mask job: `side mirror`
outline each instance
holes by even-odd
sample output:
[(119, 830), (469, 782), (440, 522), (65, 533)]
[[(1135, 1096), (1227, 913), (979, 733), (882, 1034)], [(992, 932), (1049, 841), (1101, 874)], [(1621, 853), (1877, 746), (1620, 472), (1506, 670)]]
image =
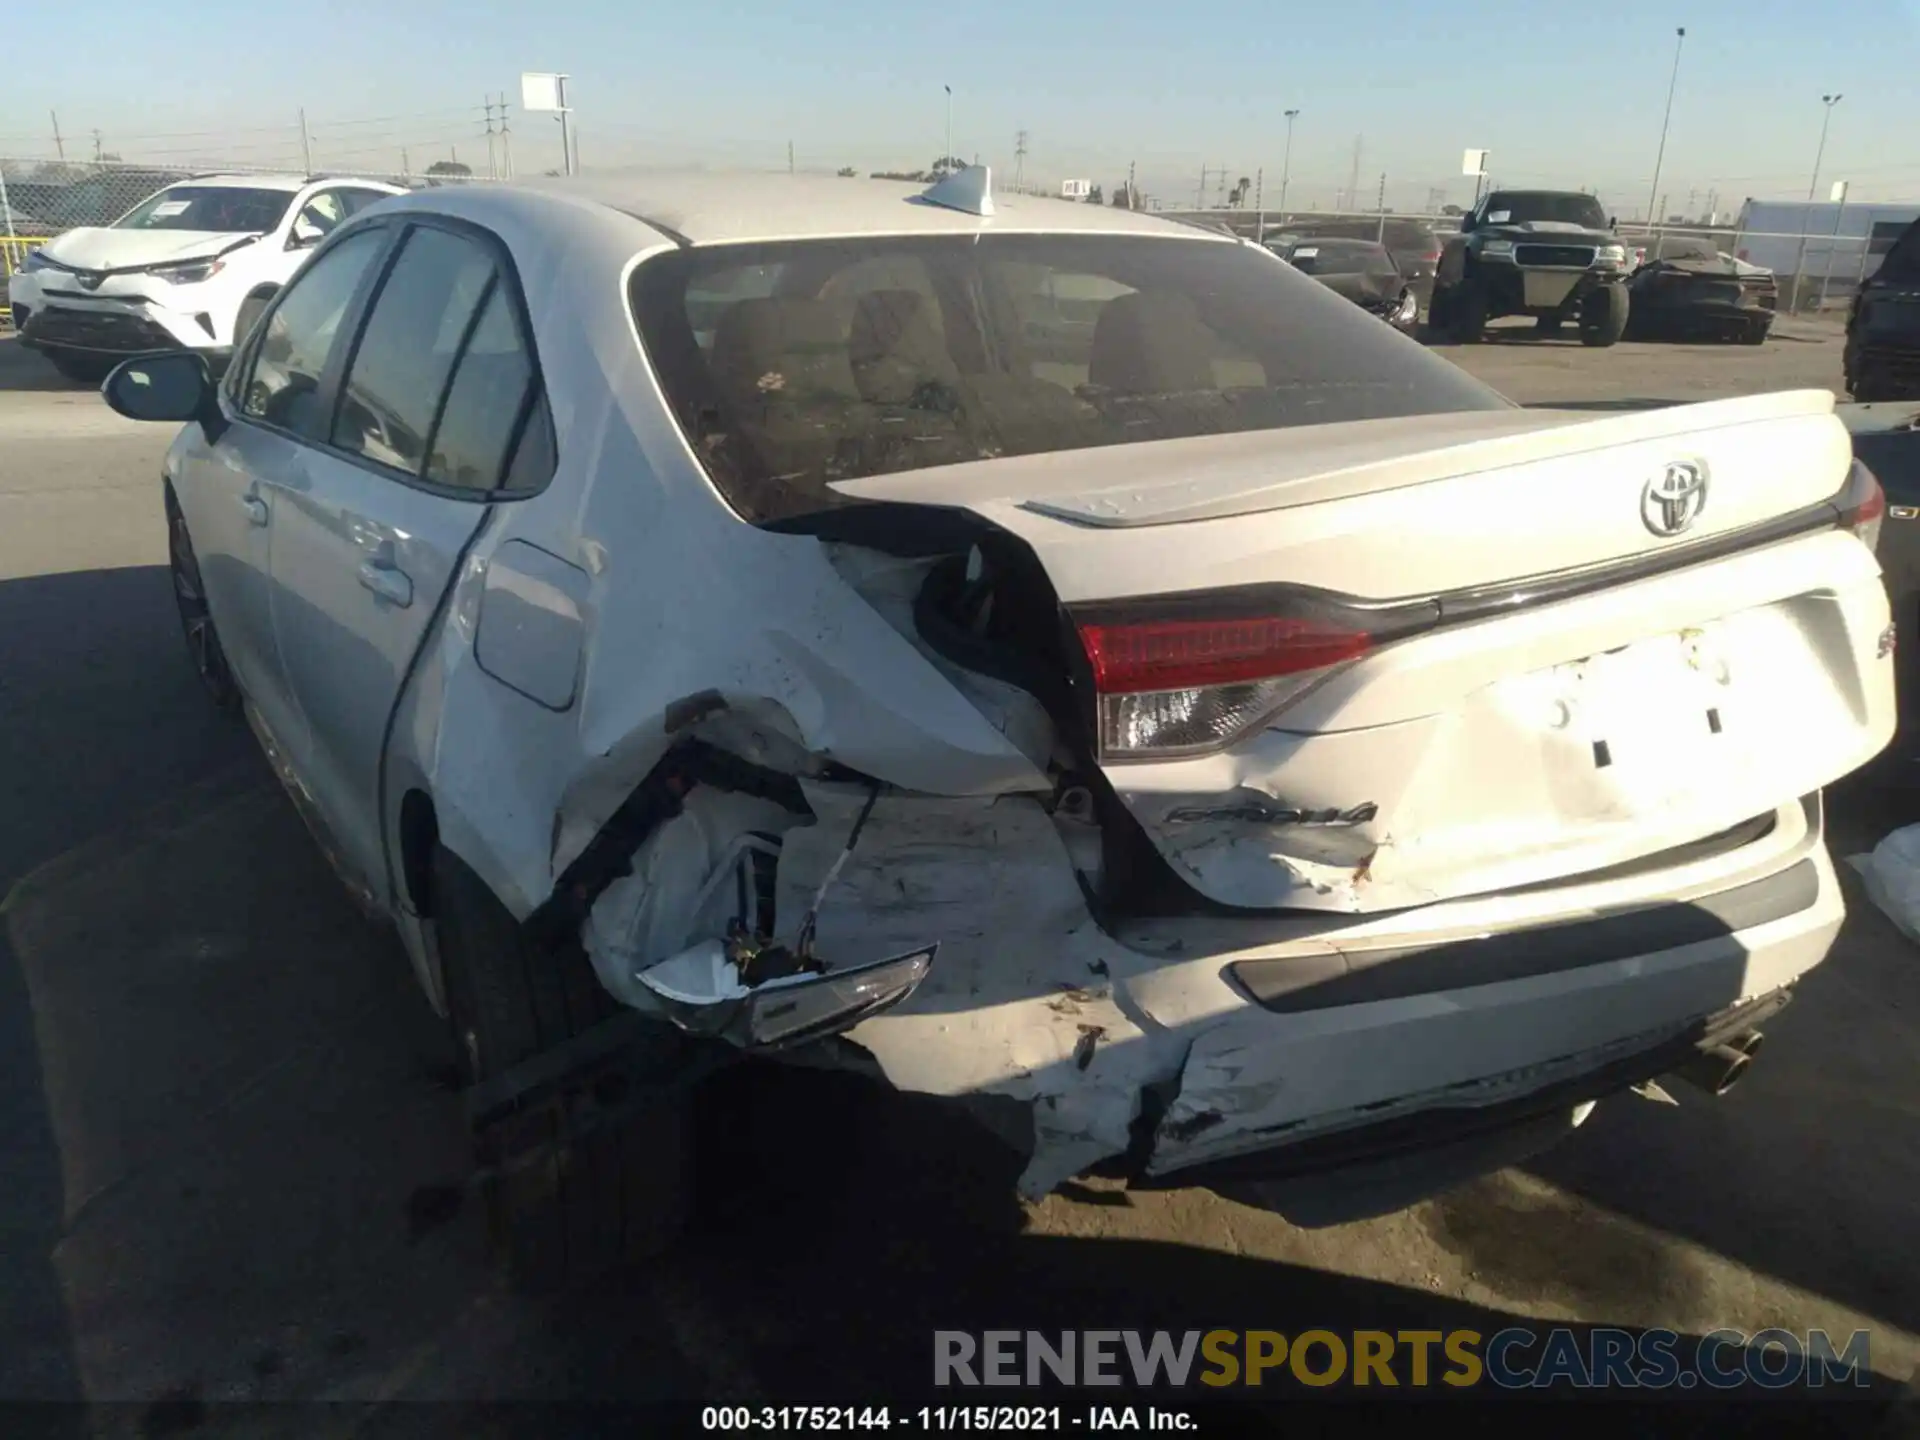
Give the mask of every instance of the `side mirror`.
[(132, 420), (183, 423), (199, 421), (211, 441), (225, 430), (225, 419), (219, 410), (216, 389), (205, 357), (192, 352), (180, 351), (126, 360), (114, 369), (102, 385), (102, 395), (111, 410)]
[(1608, 220), (1608, 227), (1610, 231), (1617, 231), (1618, 225), (1618, 221), (1617, 216), (1610, 216)]
[(1466, 233), (1472, 230), (1475, 224), (1475, 217), (1471, 214), (1460, 216), (1458, 227), (1460, 233)]
[(319, 244), (324, 237), (324, 232), (310, 221), (298, 219), (293, 226), (287, 245), (288, 249), (310, 248)]

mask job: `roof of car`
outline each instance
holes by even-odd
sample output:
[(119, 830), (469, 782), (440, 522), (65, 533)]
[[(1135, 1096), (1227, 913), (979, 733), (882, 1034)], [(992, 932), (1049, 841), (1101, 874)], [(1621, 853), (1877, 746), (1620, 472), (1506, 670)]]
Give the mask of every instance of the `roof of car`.
[(609, 172), (575, 177), (543, 177), (514, 183), (519, 186), (568, 195), (632, 215), (696, 245), (879, 234), (971, 234), (1001, 232), (1129, 233), (1204, 239), (1218, 238), (1198, 229), (1124, 209), (1022, 194), (994, 194), (995, 214), (984, 217), (936, 205), (921, 198), (927, 186), (921, 182), (770, 174), (734, 175), (692, 172)]
[(311, 177), (291, 174), (204, 174), (184, 178), (175, 184), (216, 185), (262, 189), (296, 191), (312, 183)]

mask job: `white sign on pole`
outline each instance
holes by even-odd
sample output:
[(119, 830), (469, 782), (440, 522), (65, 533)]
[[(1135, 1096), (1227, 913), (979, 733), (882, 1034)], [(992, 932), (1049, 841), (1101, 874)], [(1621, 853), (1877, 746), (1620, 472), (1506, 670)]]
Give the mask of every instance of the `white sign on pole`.
[(1091, 195), (1092, 183), (1091, 179), (1069, 179), (1061, 182), (1061, 197), (1067, 199), (1086, 199)]
[(529, 72), (522, 75), (522, 109), (529, 112), (555, 112), (565, 109), (562, 92), (562, 83), (566, 77), (558, 74)]
[(1830, 202), (1835, 203), (1844, 203), (1847, 197), (1849, 182), (1841, 180), (1833, 183), (1830, 190)]
[(1486, 163), (1491, 151), (1486, 149), (1469, 149), (1463, 152), (1462, 174), (1466, 176), (1484, 176), (1486, 172)]

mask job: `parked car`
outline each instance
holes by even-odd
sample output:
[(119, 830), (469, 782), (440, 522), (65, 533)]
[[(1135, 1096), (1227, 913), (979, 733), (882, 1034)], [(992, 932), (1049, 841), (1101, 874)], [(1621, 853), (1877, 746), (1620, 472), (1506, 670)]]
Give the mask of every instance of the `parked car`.
[(1408, 334), (1418, 329), (1418, 303), (1408, 280), (1403, 276), (1386, 248), (1372, 241), (1317, 237), (1309, 239), (1290, 239), (1273, 248), (1280, 257), (1340, 295)]
[(1383, 221), (1358, 217), (1327, 219), (1305, 217), (1287, 222), (1286, 233), (1299, 239), (1328, 238), (1363, 240), (1383, 244), (1423, 310), (1431, 296), (1436, 267), (1442, 252), (1442, 241), (1428, 222), (1390, 217)]
[(1584, 345), (1603, 347), (1616, 343), (1625, 331), (1630, 306), (1627, 288), (1628, 252), (1598, 200), (1581, 192), (1495, 191), (1461, 221), (1460, 233), (1446, 242), (1437, 271), (1428, 322), (1438, 336), (1464, 343), (1478, 342), (1489, 320), (1511, 315), (1533, 316), (1537, 333), (1548, 336), (1573, 323)]
[(1872, 472), (1884, 490), (1886, 517), (1878, 530), (1876, 550), (1883, 571), (1897, 633), (1896, 678), (1901, 730), (1877, 770), (1910, 785), (1920, 783), (1920, 406), (1910, 403), (1862, 403), (1837, 407), (1851, 435), (1854, 455)]
[[(197, 353), (128, 360), (103, 387), (119, 414), (180, 424), (160, 485), (185, 635), (212, 699), (243, 714), (353, 892), (393, 920), (464, 1066), (484, 1190), (523, 1281), (546, 1284), (672, 1242), (694, 1178), (687, 1094), (707, 1068), (742, 1056), (851, 1069), (969, 1111), (1020, 1148), (1029, 1197), (1101, 1163), (1143, 1185), (1208, 1184), (1317, 1223), (1377, 1212), (1552, 1142), (1605, 1097), (1669, 1072), (1724, 1091), (1843, 920), (1818, 797), (1883, 747), (1895, 726), (1887, 596), (1862, 530), (1881, 499), (1821, 390), (1600, 416), (1524, 410), (1244, 241), (1122, 210), (995, 196), (977, 167), (929, 187), (804, 177), (616, 176), (423, 190), (346, 219), (275, 298), (219, 383)], [(1027, 349), (1025, 316), (1094, 305), (1091, 326), (1045, 326), (1046, 356)]]
[(1862, 402), (1920, 399), (1920, 219), (1912, 223), (1883, 258), (1878, 270), (1862, 284), (1849, 309), (1844, 356), (1845, 382), (1850, 395)]
[(1770, 333), (1779, 293), (1773, 272), (1718, 251), (1709, 241), (1686, 237), (1664, 237), (1655, 243), (1652, 254), (1634, 269), (1627, 286), (1630, 298), (1627, 338), (1638, 339), (1725, 338), (1751, 345), (1763, 344)]
[(152, 195), (108, 226), (69, 229), (29, 255), (10, 285), (8, 299), (14, 325), (22, 339), (72, 380), (97, 382), (127, 354), (186, 347), (222, 356), (249, 330), (274, 294), (334, 227), (370, 203), (405, 192), (384, 182), (359, 179), (312, 179), (302, 176), (209, 176), (169, 186)]

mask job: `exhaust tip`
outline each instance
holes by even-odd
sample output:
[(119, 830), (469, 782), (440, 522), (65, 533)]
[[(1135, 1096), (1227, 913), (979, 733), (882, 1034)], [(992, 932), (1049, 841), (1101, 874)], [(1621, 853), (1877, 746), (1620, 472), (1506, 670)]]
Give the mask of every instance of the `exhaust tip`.
[(1760, 1032), (1752, 1031), (1732, 1038), (1726, 1042), (1705, 1048), (1674, 1071), (1675, 1077), (1716, 1098), (1726, 1095), (1745, 1077), (1765, 1040)]

